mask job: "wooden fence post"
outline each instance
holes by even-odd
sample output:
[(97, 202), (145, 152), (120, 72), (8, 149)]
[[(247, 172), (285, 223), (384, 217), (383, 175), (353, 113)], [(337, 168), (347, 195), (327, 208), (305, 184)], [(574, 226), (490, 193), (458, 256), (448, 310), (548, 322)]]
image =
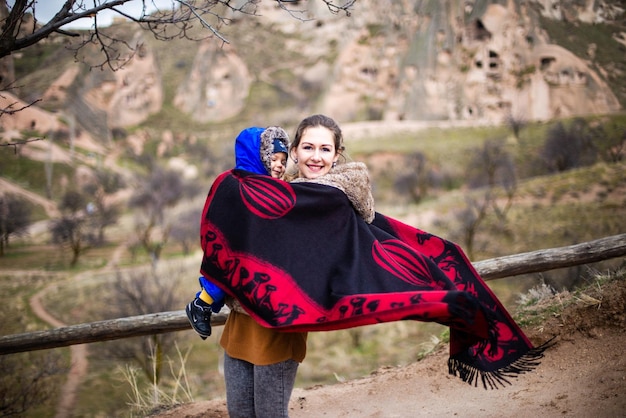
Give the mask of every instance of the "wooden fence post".
[[(0, 355), (21, 352), (68, 346), (72, 345), (178, 331), (191, 328), (185, 313), (182, 310), (107, 320), (63, 327), (56, 329), (4, 336), (0, 337)], [(524, 274), (538, 272), (601, 261), (626, 255), (626, 233), (570, 246), (540, 250), (496, 258), (473, 263), (478, 272), (484, 280), (490, 280)], [(211, 321), (213, 326), (223, 325), (228, 314), (214, 314)]]

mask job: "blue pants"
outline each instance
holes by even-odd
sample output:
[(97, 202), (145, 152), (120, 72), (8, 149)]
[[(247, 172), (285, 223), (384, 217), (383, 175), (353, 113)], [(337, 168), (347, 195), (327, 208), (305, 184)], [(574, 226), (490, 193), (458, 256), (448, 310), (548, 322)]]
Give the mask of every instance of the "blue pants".
[(228, 414), (230, 418), (288, 418), (289, 401), (295, 382), (296, 374), (299, 363), (293, 360), (289, 360), (270, 365), (258, 366), (245, 361), (230, 357), (225, 352), (224, 359), (224, 368)]

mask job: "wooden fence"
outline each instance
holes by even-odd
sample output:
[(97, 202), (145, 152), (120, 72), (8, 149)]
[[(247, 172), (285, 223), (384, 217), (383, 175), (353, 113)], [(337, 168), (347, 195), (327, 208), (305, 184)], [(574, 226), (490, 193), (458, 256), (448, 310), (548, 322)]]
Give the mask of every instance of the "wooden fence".
[[(107, 320), (58, 328), (49, 330), (9, 335), (0, 337), (0, 355), (103, 341), (185, 330), (190, 328), (185, 312), (181, 310)], [(545, 271), (606, 260), (626, 255), (626, 233), (570, 246), (535, 251), (486, 260), (474, 263), (475, 268), (484, 280), (490, 280), (525, 274)], [(213, 326), (224, 325), (227, 314), (214, 314), (211, 321)]]

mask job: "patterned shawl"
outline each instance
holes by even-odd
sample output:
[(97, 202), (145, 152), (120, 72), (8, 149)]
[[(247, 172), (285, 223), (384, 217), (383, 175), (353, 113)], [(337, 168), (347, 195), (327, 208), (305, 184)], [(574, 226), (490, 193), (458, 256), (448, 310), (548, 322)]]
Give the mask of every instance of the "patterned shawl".
[(335, 187), (313, 183), (288, 183), (265, 176), (235, 169), (220, 175), (213, 184), (206, 201), (201, 222), (201, 243), (204, 253), (200, 272), (239, 301), (243, 308), (261, 325), (283, 331), (327, 331), (400, 320), (413, 320), (435, 322), (450, 327), (450, 345), (449, 372), (474, 385), (481, 381), (485, 388), (495, 388), (509, 382), (508, 378), (536, 368), (544, 347), (535, 348), (475, 270), (461, 249), (455, 244), (378, 213), (370, 225), (357, 215), (345, 194)]

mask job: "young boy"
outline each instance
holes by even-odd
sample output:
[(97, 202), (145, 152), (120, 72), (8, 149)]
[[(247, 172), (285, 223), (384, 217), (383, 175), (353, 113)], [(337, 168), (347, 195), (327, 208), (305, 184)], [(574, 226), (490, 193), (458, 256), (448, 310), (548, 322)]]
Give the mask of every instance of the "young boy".
[[(239, 169), (254, 172), (258, 174), (267, 174), (274, 178), (282, 178), (286, 170), (289, 142), (288, 135), (282, 128), (275, 126), (266, 128), (252, 127), (243, 130), (237, 137), (235, 143), (235, 156), (236, 162), (235, 169)], [(211, 335), (211, 315), (220, 311), (224, 303), (225, 294), (220, 288), (203, 277), (199, 277), (201, 289), (186, 307), (186, 313), (193, 329), (204, 339)]]

